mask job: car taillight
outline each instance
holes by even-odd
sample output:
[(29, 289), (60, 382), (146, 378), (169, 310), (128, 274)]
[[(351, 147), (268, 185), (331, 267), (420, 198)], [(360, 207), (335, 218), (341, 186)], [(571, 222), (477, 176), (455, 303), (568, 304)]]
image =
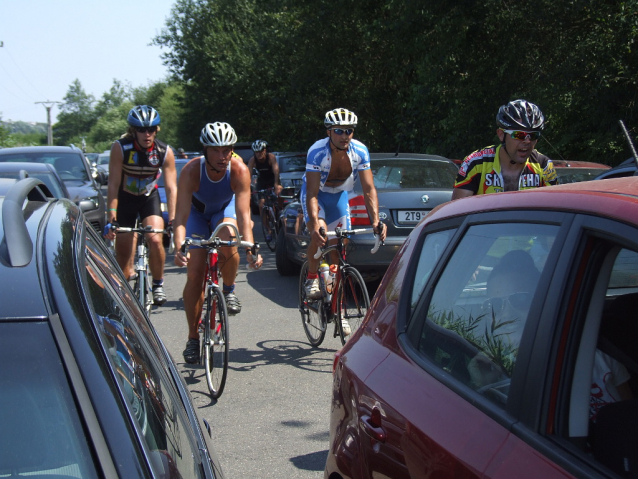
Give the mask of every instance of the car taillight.
[(352, 226), (370, 226), (371, 224), (367, 211), (365, 204), (364, 198), (361, 194), (349, 200), (350, 211), (351, 217), (351, 222)]

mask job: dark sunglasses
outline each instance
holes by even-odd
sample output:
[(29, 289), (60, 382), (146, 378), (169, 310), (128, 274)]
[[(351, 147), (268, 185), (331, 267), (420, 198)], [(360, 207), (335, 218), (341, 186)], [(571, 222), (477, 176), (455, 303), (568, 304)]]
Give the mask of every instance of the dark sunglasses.
[(333, 128), (332, 131), (337, 135), (343, 135), (344, 133), (349, 136), (350, 135), (354, 132), (354, 129), (353, 128), (345, 129), (337, 128)]
[(157, 132), (157, 127), (136, 127), (135, 130), (139, 133), (145, 133), (147, 132), (152, 134), (153, 133)]
[(526, 140), (528, 139), (532, 141), (540, 139), (541, 133), (539, 132), (528, 132), (524, 131), (506, 130), (502, 130), (506, 133), (511, 135), (511, 137), (517, 140)]
[(483, 310), (490, 311), (497, 313), (501, 312), (505, 309), (507, 302), (515, 309), (519, 311), (524, 311), (528, 309), (531, 303), (532, 294), (528, 292), (517, 292), (507, 296), (491, 298), (485, 301), (483, 305)]

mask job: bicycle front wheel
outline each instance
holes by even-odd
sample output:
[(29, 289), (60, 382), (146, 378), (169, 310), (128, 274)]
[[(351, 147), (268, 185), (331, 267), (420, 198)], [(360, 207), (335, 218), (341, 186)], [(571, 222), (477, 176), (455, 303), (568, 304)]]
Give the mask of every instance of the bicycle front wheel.
[(343, 275), (337, 292), (338, 308), (338, 318), (337, 325), (342, 344), (345, 344), (348, 338), (352, 336), (360, 327), (365, 317), (370, 305), (369, 297), (365, 283), (360, 273), (356, 268), (348, 266), (343, 271)]
[(210, 288), (207, 297), (205, 307), (203, 353), (205, 371), (208, 387), (212, 398), (216, 399), (220, 397), (223, 391), (225, 384), (227, 375), (229, 356), (229, 337), (227, 307), (221, 290), (217, 288)]
[(308, 262), (306, 261), (301, 269), (299, 280), (299, 309), (305, 333), (310, 343), (314, 347), (318, 347), (323, 341), (326, 333), (327, 321), (327, 317), (324, 305), (322, 299), (316, 300), (311, 300), (306, 297), (305, 284), (308, 268)]
[(134, 293), (139, 302), (147, 316), (150, 317), (152, 300), (152, 295), (149, 277), (147, 272), (137, 271), (137, 276), (135, 280), (134, 287)]
[(272, 211), (269, 207), (265, 206), (262, 210), (262, 215), (261, 219), (262, 223), (262, 231), (264, 239), (269, 249), (274, 252), (276, 245), (276, 237), (274, 216)]

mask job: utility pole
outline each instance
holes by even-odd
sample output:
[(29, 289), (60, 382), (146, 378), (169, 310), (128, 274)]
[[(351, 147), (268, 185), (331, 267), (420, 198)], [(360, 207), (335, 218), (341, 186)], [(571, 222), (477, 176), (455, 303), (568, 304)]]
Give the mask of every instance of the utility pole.
[(55, 101), (51, 101), (47, 100), (46, 102), (35, 102), (35, 104), (43, 104), (47, 111), (48, 134), (47, 136), (48, 140), (48, 145), (51, 146), (52, 144), (52, 131), (51, 114), (51, 110), (54, 104), (60, 104), (63, 102)]

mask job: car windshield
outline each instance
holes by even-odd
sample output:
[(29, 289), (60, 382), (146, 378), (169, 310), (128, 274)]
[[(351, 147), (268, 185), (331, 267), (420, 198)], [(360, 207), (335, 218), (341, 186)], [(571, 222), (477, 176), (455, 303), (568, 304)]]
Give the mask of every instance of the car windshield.
[(584, 181), (592, 180), (604, 172), (609, 170), (605, 168), (555, 168), (558, 178), (559, 184), (574, 183)]
[(453, 187), (458, 169), (451, 163), (445, 161), (421, 159), (407, 160), (371, 160), (371, 167), (374, 177), (374, 184), (377, 189), (411, 189), (440, 188), (449, 189)]
[[(178, 181), (182, 170), (187, 163), (188, 162), (176, 162), (175, 164), (177, 176)], [(162, 174), (158, 180), (158, 184), (157, 182), (158, 187), (162, 187), (163, 188), (165, 187), (164, 178), (164, 174)]]
[[(53, 195), (57, 198), (62, 198), (66, 197), (65, 193), (60, 184), (58, 180), (54, 177), (53, 173), (35, 172), (28, 172), (28, 177), (35, 178), (43, 182), (48, 188)], [(20, 177), (19, 172), (0, 172), (0, 178), (5, 178), (18, 180)]]
[(280, 159), (280, 173), (295, 172), (301, 172), (305, 171), (306, 165), (306, 156), (293, 156), (291, 157), (284, 157)]
[(62, 180), (67, 181), (80, 181), (85, 182), (90, 181), (88, 174), (87, 167), (81, 155), (76, 153), (61, 153), (45, 152), (39, 153), (29, 152), (27, 153), (20, 153), (8, 154), (0, 156), (0, 162), (14, 162), (41, 163), (52, 164), (56, 169)]
[(98, 165), (108, 164), (110, 160), (110, 154), (106, 154), (108, 155), (100, 155), (98, 161)]

